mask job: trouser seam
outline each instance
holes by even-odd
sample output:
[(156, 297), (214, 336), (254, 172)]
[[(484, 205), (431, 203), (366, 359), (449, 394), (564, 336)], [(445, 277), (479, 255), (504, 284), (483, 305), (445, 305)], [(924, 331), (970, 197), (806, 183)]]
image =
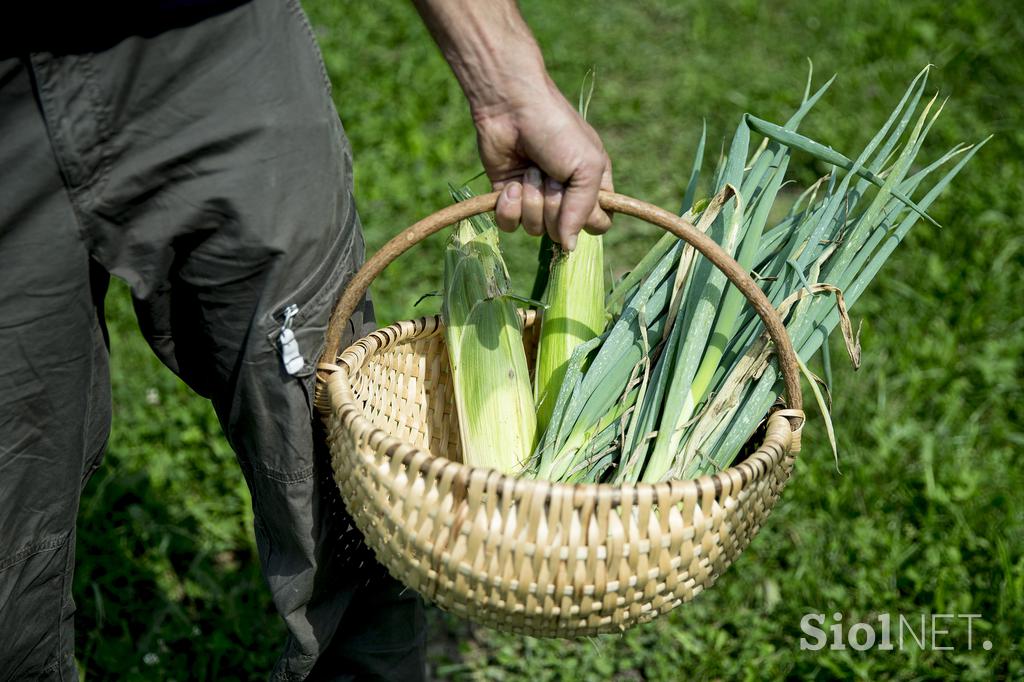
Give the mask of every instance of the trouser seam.
[(315, 473), (315, 466), (309, 466), (292, 473), (280, 472), (253, 462), (252, 469), (254, 473), (269, 479), (286, 484), (290, 484), (301, 483), (312, 479)]
[(286, 4), (293, 15), (301, 25), (311, 48), (314, 52), (316, 58), (322, 81), (322, 92), (326, 95), (328, 102), (332, 102), (332, 92), (333, 88), (316, 37), (315, 32), (310, 21), (301, 6), (298, 0), (287, 0)]
[[(82, 443), (90, 443), (90, 433), (95, 427), (98, 415), (101, 420), (105, 412), (111, 413), (111, 406), (106, 397), (88, 401), (82, 426)], [(89, 452), (82, 468), (81, 489), (84, 489), (85, 485), (91, 476), (99, 467), (108, 444), (110, 435), (109, 430), (112, 414), (108, 414), (106, 421), (107, 433), (98, 447)], [(90, 325), (90, 333), (94, 335), (93, 342), (93, 352), (105, 352), (107, 348), (104, 344), (101, 320), (105, 315), (98, 307)], [(109, 365), (99, 368), (97, 362), (92, 362), (90, 376), (90, 386), (96, 386), (105, 379), (97, 374), (107, 373), (106, 382), (109, 383)], [(100, 338), (94, 338), (98, 331)], [(104, 401), (106, 405), (97, 405)], [(99, 346), (104, 347), (100, 351)]]
[(58, 549), (66, 543), (72, 531), (68, 531), (59, 535), (34, 543), (30, 543), (19, 550), (15, 554), (0, 562), (0, 571), (4, 571), (17, 565), (38, 554)]
[(68, 168), (65, 163), (63, 137), (58, 128), (54, 126), (51, 117), (57, 106), (50, 81), (45, 76), (46, 68), (40, 68), (46, 63), (39, 54), (30, 54), (24, 61), (31, 79), (34, 93), (38, 101), (51, 152), (60, 174), (62, 187), (68, 199), (68, 203), (75, 218), (76, 230), (80, 241), (88, 246), (87, 215), (80, 203), (78, 192), (73, 188)]
[(58, 677), (61, 681), (65, 680), (63, 663), (65, 652), (65, 630), (62, 626), (66, 595), (70, 597), (71, 586), (74, 564), (74, 555), (73, 548), (70, 544), (75, 534), (73, 529), (68, 534), (68, 540), (64, 548), (64, 569), (62, 573), (61, 589), (56, 612), (56, 622), (54, 626), (57, 632), (57, 655)]
[(89, 87), (90, 97), (90, 103), (96, 115), (98, 135), (96, 141), (100, 156), (96, 175), (84, 181), (82, 189), (87, 189), (94, 194), (107, 183), (112, 162), (108, 146), (112, 138), (110, 122), (110, 112), (101, 95), (95, 68), (91, 57), (88, 53), (81, 56), (83, 76)]
[[(63, 656), (59, 652), (57, 659), (52, 663), (44, 668), (40, 672), (43, 674), (48, 674), (57, 671), (61, 668), (63, 661)], [(61, 679), (64, 675), (60, 675)]]

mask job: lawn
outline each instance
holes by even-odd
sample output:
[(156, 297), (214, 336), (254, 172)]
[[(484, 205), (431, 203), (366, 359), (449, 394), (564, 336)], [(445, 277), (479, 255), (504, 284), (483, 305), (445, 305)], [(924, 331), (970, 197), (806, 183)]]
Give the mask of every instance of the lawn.
[[(715, 587), (660, 621), (614, 636), (571, 642), (518, 637), (468, 625), (433, 611), (431, 665), (435, 678), (459, 680), (877, 679), (1022, 679), (1019, 644), (1024, 631), (1024, 474), (1020, 456), (1024, 447), (1024, 234), (1020, 226), (1024, 180), (1024, 20), (1011, 0), (877, 3), (869, 0), (561, 3), (523, 0), (521, 9), (542, 43), (551, 75), (570, 97), (591, 65), (599, 76), (590, 116), (613, 158), (618, 190), (673, 209), (679, 202), (703, 120), (715, 151), (745, 112), (780, 121), (798, 104), (810, 58), (818, 84), (836, 72), (839, 78), (802, 130), (842, 151), (856, 151), (880, 124), (920, 67), (934, 63), (929, 86), (950, 98), (924, 152), (929, 159), (955, 143), (996, 135), (931, 211), (943, 228), (918, 225), (852, 312), (863, 323), (864, 362), (859, 372), (841, 364), (841, 339), (833, 339), (835, 422), (841, 450), (836, 468), (819, 417), (811, 415), (795, 477), (759, 537)], [(116, 418), (105, 465), (91, 481), (82, 502), (75, 595), (78, 606), (78, 655), (87, 679), (251, 679), (266, 675), (284, 638), (256, 566), (247, 491), (211, 410), (152, 359), (135, 325), (126, 289), (118, 284), (108, 296)], [(306, 1), (355, 154), (357, 195), (370, 253), (398, 230), (445, 203), (445, 181), (463, 181), (479, 173), (472, 127), (456, 83), (407, 2)], [(925, 647), (906, 637), (902, 650), (800, 650), (802, 616), (811, 613), (842, 616), (841, 631), (889, 614), (894, 622), (929, 620)], [(411, 307), (420, 295), (439, 287), (441, 237), (411, 251), (373, 290), (382, 322), (434, 311), (436, 302)], [(652, 230), (620, 218), (605, 247), (615, 269), (627, 268), (651, 242)], [(531, 279), (537, 244), (520, 232), (505, 242), (509, 264), (524, 291)], [(965, 618), (938, 620), (935, 645), (930, 640), (932, 614), (972, 614), (973, 646), (967, 649)], [(807, 184), (826, 169), (798, 155), (794, 177)]]

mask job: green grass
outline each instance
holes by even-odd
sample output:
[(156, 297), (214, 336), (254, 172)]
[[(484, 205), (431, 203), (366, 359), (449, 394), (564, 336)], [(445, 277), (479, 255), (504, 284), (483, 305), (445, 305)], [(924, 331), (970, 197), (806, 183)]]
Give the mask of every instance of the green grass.
[[(432, 670), (438, 678), (476, 680), (662, 680), (715, 678), (1020, 679), (1024, 674), (1017, 646), (1024, 629), (1024, 519), (1021, 512), (1024, 354), (1024, 239), (1019, 228), (1024, 182), (1024, 22), (1012, 1), (874, 3), (864, 0), (601, 3), (586, 6), (527, 0), (522, 10), (542, 43), (550, 72), (565, 92), (573, 95), (587, 67), (597, 66), (598, 84), (590, 115), (613, 157), (618, 190), (673, 209), (680, 200), (702, 119), (706, 119), (712, 151), (746, 111), (778, 122), (797, 104), (810, 57), (819, 82), (835, 72), (841, 76), (802, 130), (842, 151), (858, 150), (923, 64), (936, 64), (930, 83), (952, 98), (925, 148), (933, 155), (956, 142), (997, 135), (931, 211), (943, 228), (918, 225), (852, 312), (865, 320), (863, 367), (856, 373), (841, 364), (842, 342), (833, 338), (835, 422), (840, 445), (840, 474), (832, 460), (821, 421), (812, 416), (794, 479), (763, 531), (717, 586), (664, 619), (621, 635), (576, 642), (535, 640), (467, 626), (442, 613), (433, 614)], [(210, 410), (151, 358), (134, 325), (123, 286), (108, 297), (115, 381), (115, 424), (106, 463), (87, 488), (79, 527), (78, 654), (88, 679), (248, 679), (265, 674), (281, 646), (283, 629), (273, 613), (254, 558), (249, 501), (240, 475)], [(479, 172), (471, 123), (458, 88), (409, 4), (309, 0), (309, 9), (355, 153), (357, 195), (370, 253), (402, 227), (445, 203), (445, 180), (462, 181)], [(799, 651), (801, 616), (836, 611), (850, 624), (890, 614), (978, 613), (973, 651), (952, 626), (955, 651)], [(411, 304), (424, 292), (440, 288), (443, 239), (435, 237), (382, 277), (374, 292), (383, 322), (434, 311), (438, 303)], [(628, 267), (652, 242), (652, 230), (620, 218), (605, 248), (612, 269)], [(535, 263), (535, 242), (520, 233), (507, 240), (508, 264), (525, 292)], [(802, 182), (810, 181), (825, 169), (799, 156), (792, 167)]]

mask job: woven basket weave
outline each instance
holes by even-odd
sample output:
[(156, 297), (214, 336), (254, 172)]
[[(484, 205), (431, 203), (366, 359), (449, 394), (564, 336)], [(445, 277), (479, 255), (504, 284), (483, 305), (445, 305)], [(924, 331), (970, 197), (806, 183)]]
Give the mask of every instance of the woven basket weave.
[[(493, 208), (497, 194), (483, 195), (438, 212), (393, 239), (356, 274), (335, 310), (320, 371), (317, 403), (326, 422), (334, 474), (350, 514), (378, 558), (395, 577), (441, 607), (489, 627), (536, 636), (571, 637), (618, 631), (653, 618), (692, 598), (712, 584), (750, 542), (773, 507), (791, 473), (803, 420), (795, 357), (781, 322), (753, 280), (708, 238), (674, 215), (621, 195), (601, 193), (603, 208), (640, 217), (685, 238), (726, 273), (759, 312), (775, 344), (791, 407), (768, 415), (761, 444), (746, 459), (721, 473), (692, 480), (619, 486), (561, 484), (509, 477), (495, 471), (463, 465), (442, 321), (437, 317), (397, 323), (366, 336), (338, 354), (341, 331), (369, 284), (390, 262), (416, 242), (458, 220)], [(524, 313), (525, 329), (534, 325), (534, 313)]]

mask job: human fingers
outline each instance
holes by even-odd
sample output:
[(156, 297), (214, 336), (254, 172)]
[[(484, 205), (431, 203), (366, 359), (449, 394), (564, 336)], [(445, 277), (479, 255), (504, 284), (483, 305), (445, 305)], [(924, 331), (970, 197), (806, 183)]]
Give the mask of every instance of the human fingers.
[(529, 167), (523, 176), (521, 207), (521, 221), (525, 231), (534, 236), (540, 236), (544, 230), (544, 200), (541, 171), (536, 167)]
[(504, 185), (498, 198), (495, 213), (497, 223), (500, 229), (506, 232), (513, 232), (519, 224), (522, 217), (522, 205), (523, 185), (517, 181), (510, 181)]
[(558, 229), (559, 215), (563, 199), (564, 192), (562, 183), (555, 179), (548, 176), (544, 183), (544, 202), (543, 206), (544, 228), (553, 241), (560, 242)]

